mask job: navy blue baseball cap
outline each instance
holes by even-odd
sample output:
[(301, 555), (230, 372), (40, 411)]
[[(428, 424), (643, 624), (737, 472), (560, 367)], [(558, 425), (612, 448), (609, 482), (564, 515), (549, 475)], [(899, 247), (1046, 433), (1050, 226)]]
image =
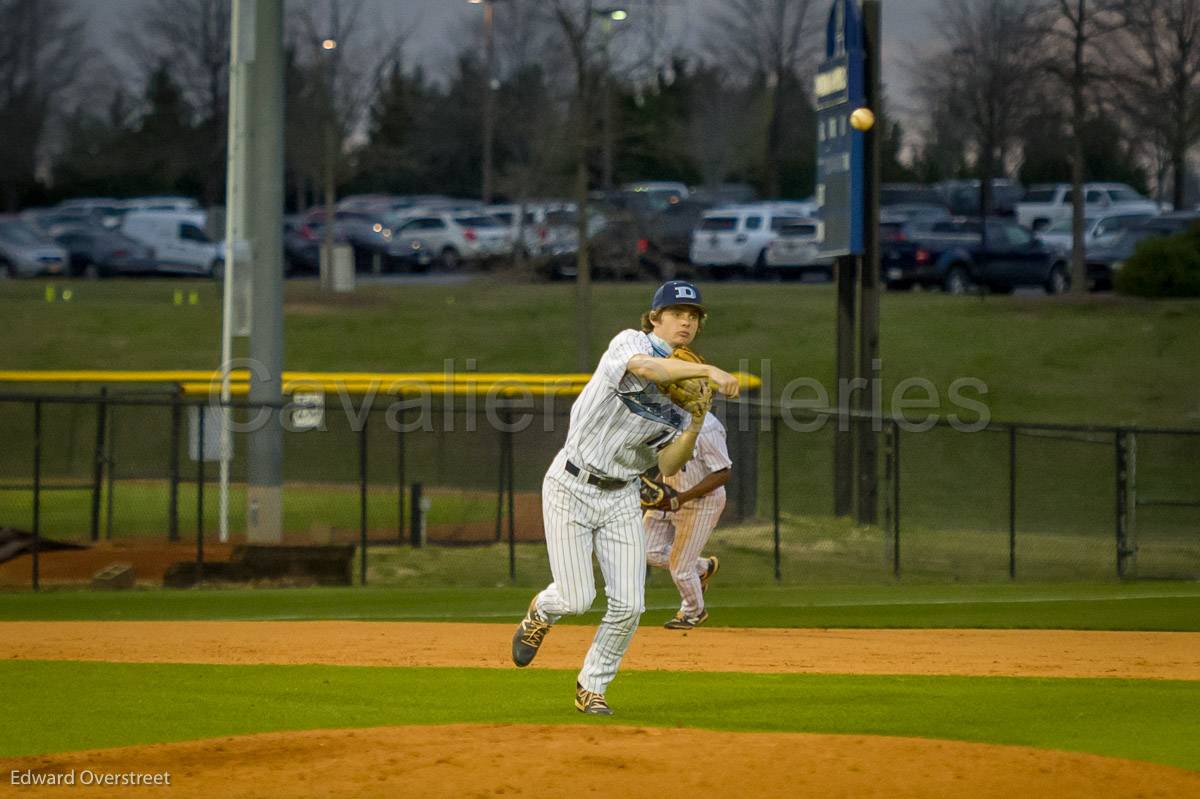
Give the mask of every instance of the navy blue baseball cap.
[(675, 305), (686, 305), (695, 306), (703, 312), (704, 308), (701, 295), (697, 286), (689, 281), (679, 280), (673, 280), (665, 283), (659, 287), (655, 293), (652, 301), (651, 310), (658, 310), (665, 307)]

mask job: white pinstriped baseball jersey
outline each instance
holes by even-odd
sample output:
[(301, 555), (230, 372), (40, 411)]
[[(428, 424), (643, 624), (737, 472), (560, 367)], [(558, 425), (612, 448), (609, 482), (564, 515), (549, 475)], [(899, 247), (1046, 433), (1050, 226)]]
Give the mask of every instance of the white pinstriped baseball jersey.
[(569, 430), (564, 448), (571, 462), (596, 474), (630, 481), (657, 464), (657, 452), (689, 425), (687, 415), (672, 403), (654, 384), (627, 372), (628, 361), (635, 355), (670, 355), (670, 348), (660, 341), (652, 341), (650, 334), (628, 328), (614, 337), (593, 375), (571, 409)]
[[(586, 690), (602, 694), (614, 677), (644, 610), (644, 586), (646, 562), (645, 536), (636, 477), (657, 464), (657, 451), (668, 444), (691, 420), (654, 385), (627, 372), (630, 359), (637, 355), (666, 357), (671, 349), (655, 337), (630, 328), (615, 336), (571, 411), (567, 440), (544, 477), (542, 496), (544, 526), (553, 582), (534, 599), (538, 615), (553, 624), (562, 616), (586, 613), (597, 595), (591, 559), (594, 553), (604, 578), (607, 608), (576, 680)], [(587, 482), (587, 473), (571, 474), (567, 469), (568, 462), (597, 476), (627, 481), (624, 486), (603, 488)]]

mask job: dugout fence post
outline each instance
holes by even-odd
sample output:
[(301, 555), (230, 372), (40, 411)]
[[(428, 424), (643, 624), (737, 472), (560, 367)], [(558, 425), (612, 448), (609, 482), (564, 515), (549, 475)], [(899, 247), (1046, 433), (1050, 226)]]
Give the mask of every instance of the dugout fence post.
[(511, 418), (506, 417), (509, 427), (506, 434), (509, 439), (508, 484), (508, 529), (510, 556), (510, 577), (515, 583), (516, 577), (515, 544), (515, 442), (511, 428)]
[(204, 576), (204, 508), (205, 461), (205, 407), (197, 405), (198, 414), (197, 461), (196, 493), (197, 497), (196, 560), (197, 564), (196, 577), (197, 584), (202, 584)]
[(495, 540), (498, 544), (502, 539), (502, 532), (507, 473), (507, 464), (511, 442), (510, 436), (502, 428), (498, 435), (499, 455), (497, 470), (497, 500), (495, 522)]
[(406, 446), (405, 429), (406, 415), (402, 411), (399, 417), (399, 426), (397, 432), (397, 510), (398, 514), (397, 535), (397, 542), (402, 544), (404, 537), (405, 517), (406, 465)]
[(111, 541), (112, 537), (114, 508), (115, 504), (115, 484), (114, 469), (116, 462), (115, 452), (116, 438), (117, 406), (106, 404), (108, 422), (106, 426), (107, 443), (105, 447), (105, 469), (107, 492), (106, 500), (105, 539)]
[(892, 514), (892, 571), (894, 579), (899, 579), (901, 575), (901, 448), (900, 426), (897, 421), (893, 421), (891, 428), (891, 455), (893, 467), (891, 492), (893, 509)]
[(1015, 426), (1010, 426), (1008, 430), (1009, 458), (1009, 574), (1010, 580), (1015, 580), (1016, 572), (1016, 534), (1017, 488), (1017, 430)]
[(172, 396), (171, 405), (171, 431), (170, 435), (168, 472), (169, 482), (169, 505), (168, 512), (169, 540), (173, 542), (179, 541), (179, 525), (178, 492), (180, 480), (180, 449), (179, 442), (181, 426), (181, 407), (180, 402), (181, 390), (177, 390)]
[(365, 414), (359, 433), (359, 471), (360, 515), (360, 585), (365, 586), (367, 582), (367, 557), (368, 541), (367, 536), (368, 512), (368, 435), (370, 412)]
[(510, 582), (516, 582), (515, 533), (515, 443), (513, 435), (511, 414), (503, 413), (500, 417), (504, 426), (502, 435), (505, 441), (504, 449), (507, 454), (507, 458), (502, 466), (502, 472), (507, 483), (507, 529)]
[(41, 479), (42, 421), (42, 400), (34, 400), (34, 430), (32, 520), (32, 571), (31, 578), (33, 591), (40, 591), (40, 560), (39, 556), (40, 544)]
[(1127, 431), (1119, 428), (1114, 434), (1114, 449), (1115, 461), (1114, 465), (1115, 481), (1114, 527), (1116, 548), (1116, 571), (1119, 579), (1125, 579), (1127, 575), (1127, 558), (1134, 554), (1134, 550), (1129, 546), (1127, 525), (1128, 521), (1128, 491), (1129, 463), (1127, 445)]
[(422, 489), (422, 483), (415, 482), (411, 485), (410, 496), (410, 543), (413, 548), (418, 548), (422, 546), (422, 537), (421, 533), (423, 524)]
[(93, 542), (99, 541), (99, 527), (101, 496), (103, 487), (104, 464), (106, 459), (105, 448), (107, 413), (107, 387), (101, 387), (100, 392), (100, 399), (96, 407), (96, 431), (93, 464), (93, 474), (90, 516), (90, 537)]
[(773, 538), (774, 578), (776, 582), (780, 582), (782, 578), (781, 569), (780, 497), (780, 469), (779, 420), (774, 420), (771, 431), (772, 435), (772, 466)]

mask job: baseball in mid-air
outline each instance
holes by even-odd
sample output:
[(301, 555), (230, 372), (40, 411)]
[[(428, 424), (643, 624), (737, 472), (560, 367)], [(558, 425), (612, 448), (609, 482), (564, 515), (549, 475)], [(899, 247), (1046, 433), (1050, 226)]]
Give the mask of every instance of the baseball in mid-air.
[(858, 131), (865, 132), (871, 129), (875, 123), (875, 115), (869, 108), (861, 107), (854, 110), (850, 116), (850, 123), (853, 128)]

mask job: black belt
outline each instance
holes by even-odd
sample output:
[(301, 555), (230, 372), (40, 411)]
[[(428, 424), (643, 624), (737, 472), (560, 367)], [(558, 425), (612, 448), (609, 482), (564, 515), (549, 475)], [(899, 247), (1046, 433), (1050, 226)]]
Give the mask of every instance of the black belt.
[(579, 477), (587, 483), (603, 490), (616, 490), (628, 486), (630, 481), (596, 475), (588, 471), (581, 469), (569, 461), (565, 462), (565, 470), (573, 476)]

